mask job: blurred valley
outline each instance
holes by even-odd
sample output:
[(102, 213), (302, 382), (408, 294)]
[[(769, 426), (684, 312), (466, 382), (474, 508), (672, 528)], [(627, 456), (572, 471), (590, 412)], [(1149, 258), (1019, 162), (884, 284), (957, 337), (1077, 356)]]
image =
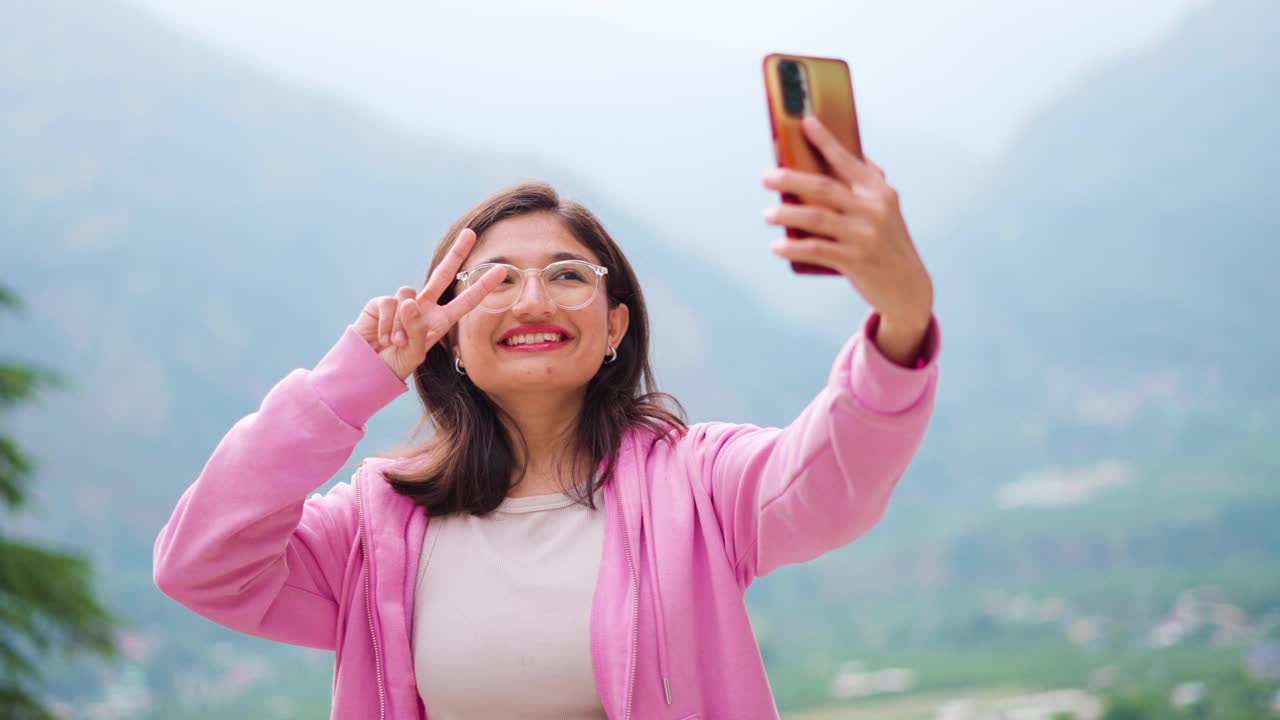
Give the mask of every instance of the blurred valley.
[[(1094, 69), (1041, 109), (1000, 156), (976, 159), (903, 136), (883, 163), (891, 180), (905, 173), (904, 204), (935, 282), (945, 346), (937, 416), (883, 523), (851, 546), (760, 580), (746, 595), (776, 696), (786, 718), (978, 718), (1017, 699), (1064, 688), (1080, 694), (1046, 699), (1085, 719), (1108, 703), (1155, 697), (1166, 707), (1188, 699), (1211, 717), (1246, 717), (1280, 689), (1280, 335), (1271, 316), (1280, 304), (1280, 189), (1273, 172), (1280, 159), (1280, 3), (1218, 0), (1196, 11), (1158, 47)], [(598, 213), (637, 269), (649, 304), (658, 381), (683, 401), (692, 418), (785, 425), (823, 385), (832, 358), (866, 311), (842, 279), (792, 277), (781, 260), (755, 280), (762, 286), (822, 284), (810, 294), (762, 293), (691, 247), (680, 219), (639, 212), (545, 156), (479, 147), (390, 128), (335, 98), (293, 86), (195, 42), (124, 4), (53, 1), (0, 4), (0, 276), (28, 306), (23, 315), (0, 315), (4, 356), (62, 370), (74, 384), (3, 420), (39, 463), (32, 509), (8, 530), (91, 554), (108, 602), (129, 620), (121, 662), (59, 667), (50, 691), (74, 718), (318, 717), (327, 714), (332, 656), (242, 637), (202, 620), (161, 595), (151, 582), (151, 543), (182, 491), (196, 476), (223, 433), (292, 368), (313, 366), (370, 297), (422, 282), (431, 251), (452, 219), (489, 192), (525, 177), (548, 178)], [(417, 422), (416, 400), (406, 395), (377, 416), (350, 463), (400, 442)], [(709, 216), (757, 223), (761, 207), (728, 191), (687, 226), (706, 230)], [(744, 156), (768, 157), (760, 116), (725, 128)], [(738, 150), (688, 137), (682, 151), (714, 162)], [(757, 80), (758, 67), (723, 68)]]

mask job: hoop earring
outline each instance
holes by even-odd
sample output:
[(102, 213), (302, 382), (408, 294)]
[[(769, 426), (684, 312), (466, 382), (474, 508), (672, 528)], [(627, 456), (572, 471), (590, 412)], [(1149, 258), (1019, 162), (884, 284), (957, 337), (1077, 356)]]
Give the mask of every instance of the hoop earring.
[(609, 358), (605, 360), (603, 364), (611, 364), (617, 360), (618, 354), (616, 348), (610, 344), (610, 349), (612, 354)]
[(455, 357), (454, 367), (456, 372), (464, 376), (468, 374), (460, 367), (460, 356)]

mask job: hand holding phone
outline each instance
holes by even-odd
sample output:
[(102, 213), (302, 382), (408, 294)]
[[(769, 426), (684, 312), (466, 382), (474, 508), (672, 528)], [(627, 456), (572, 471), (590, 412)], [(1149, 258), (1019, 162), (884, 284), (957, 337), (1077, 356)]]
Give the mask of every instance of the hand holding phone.
[[(808, 140), (800, 123), (806, 114), (815, 115), (836, 137), (844, 147), (857, 157), (862, 158), (862, 153), (848, 64), (841, 59), (775, 54), (764, 57), (763, 66), (768, 108), (777, 165), (801, 171), (835, 176), (830, 166)], [(839, 274), (836, 270), (821, 265), (792, 261), (791, 266), (794, 272), (804, 274)], [(819, 237), (798, 229), (787, 228), (787, 238)], [(799, 204), (799, 199), (791, 193), (782, 193), (783, 203)]]

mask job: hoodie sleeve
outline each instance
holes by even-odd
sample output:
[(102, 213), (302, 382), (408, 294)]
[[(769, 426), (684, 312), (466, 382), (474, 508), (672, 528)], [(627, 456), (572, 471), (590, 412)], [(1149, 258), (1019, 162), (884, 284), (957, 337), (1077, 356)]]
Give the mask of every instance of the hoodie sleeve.
[(352, 483), (340, 483), (324, 495), (309, 495), (339, 472), (367, 431), (366, 421), (408, 388), (350, 326), (313, 370), (295, 369), (269, 391), (258, 410), (237, 421), (220, 441), (195, 481), (186, 489), (154, 543), (153, 580), (164, 593), (204, 617), (235, 630), (268, 639), (331, 650), (335, 642), (339, 596), (357, 528), (357, 512)]
[(854, 540), (881, 519), (892, 492), (922, 440), (933, 408), (941, 334), (935, 317), (931, 318), (917, 368), (904, 368), (885, 357), (873, 341), (880, 317), (874, 311), (838, 354), (824, 388), (786, 428), (761, 428), (750, 424), (704, 423), (692, 426), (684, 442), (691, 443), (693, 462), (711, 500), (741, 588), (784, 564), (808, 561)]

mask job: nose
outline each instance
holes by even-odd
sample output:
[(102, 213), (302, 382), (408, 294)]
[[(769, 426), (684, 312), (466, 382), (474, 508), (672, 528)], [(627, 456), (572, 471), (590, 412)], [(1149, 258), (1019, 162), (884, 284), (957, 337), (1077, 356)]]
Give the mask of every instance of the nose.
[(512, 309), (517, 316), (548, 317), (554, 313), (555, 306), (546, 293), (542, 285), (540, 275), (531, 271), (525, 271), (523, 286)]

